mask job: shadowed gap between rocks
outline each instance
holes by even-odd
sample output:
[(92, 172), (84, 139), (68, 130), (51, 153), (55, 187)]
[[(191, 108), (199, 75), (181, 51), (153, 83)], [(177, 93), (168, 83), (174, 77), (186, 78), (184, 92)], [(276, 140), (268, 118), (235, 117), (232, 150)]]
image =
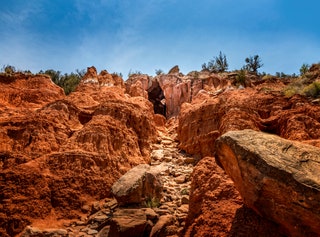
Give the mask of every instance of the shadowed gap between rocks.
[(80, 112), (78, 116), (78, 118), (81, 124), (83, 125), (87, 123), (92, 119), (93, 115), (93, 114), (82, 112)]
[(154, 113), (156, 114), (160, 114), (166, 117), (166, 106), (164, 93), (159, 84), (158, 81), (153, 81), (152, 85), (148, 90), (148, 97), (149, 101), (153, 104), (154, 108)]

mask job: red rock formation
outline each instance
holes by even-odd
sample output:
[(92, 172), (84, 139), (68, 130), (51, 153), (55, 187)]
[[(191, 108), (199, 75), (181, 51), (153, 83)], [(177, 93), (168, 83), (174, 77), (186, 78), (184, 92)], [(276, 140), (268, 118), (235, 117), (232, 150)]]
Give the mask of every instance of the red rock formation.
[(188, 217), (186, 223), (184, 237), (199, 236), (250, 236), (272, 236), (282, 236), (277, 225), (269, 221), (264, 219), (243, 205), (241, 198), (232, 181), (215, 162), (215, 158), (211, 157), (205, 157), (198, 163), (193, 172), (192, 177), (192, 182)]
[(216, 148), (216, 159), (222, 166), (228, 175), (232, 178), (246, 205), (254, 210), (262, 216), (271, 220), (279, 224), (289, 236), (317, 236), (320, 232), (320, 181), (318, 177), (320, 168), (320, 149), (299, 142), (291, 141), (272, 135), (251, 130), (244, 130), (240, 131), (231, 131), (225, 134), (218, 139), (215, 144)]
[[(53, 213), (58, 218), (74, 218), (81, 215), (81, 207), (95, 200), (99, 200), (110, 195), (111, 185), (123, 174), (133, 166), (143, 163), (149, 163), (150, 143), (156, 140), (156, 132), (151, 103), (140, 97), (133, 98), (125, 96), (123, 81), (117, 76), (103, 72), (97, 75), (95, 69), (89, 68), (87, 73), (76, 90), (65, 98), (62, 89), (53, 84), (49, 78), (37, 76), (26, 79), (20, 74), (15, 78), (2, 78), (1, 85), (9, 95), (2, 95), (1, 102), (6, 105), (5, 112), (0, 113), (0, 220), (0, 234), (12, 236), (22, 231), (26, 225), (39, 218), (44, 219)], [(12, 95), (24, 101), (18, 103)], [(31, 106), (26, 109), (17, 106)], [(30, 88), (33, 82), (36, 88)]]
[(10, 74), (0, 73), (0, 83), (1, 91), (0, 100), (1, 110), (4, 110), (4, 108), (26, 108), (30, 109), (34, 108), (38, 108), (47, 103), (60, 99), (64, 98), (64, 93), (63, 89), (54, 84), (51, 80), (49, 76), (43, 75), (35, 75), (18, 73)]
[(205, 157), (214, 153), (214, 143), (216, 138), (228, 131), (235, 130), (240, 130), (248, 128), (276, 134), (287, 139), (304, 141), (308, 143), (319, 144), (320, 138), (320, 106), (313, 105), (304, 98), (300, 96), (295, 96), (289, 99), (277, 92), (267, 92), (250, 88), (240, 90), (235, 90), (227, 91), (217, 96), (212, 96), (207, 93), (201, 93), (201, 99), (195, 98), (191, 104), (184, 104), (181, 109), (179, 120), (178, 136), (181, 143), (180, 148), (192, 154), (200, 154)]
[[(126, 82), (126, 92), (132, 96), (141, 96), (150, 100), (154, 106), (155, 112), (165, 115), (168, 119), (178, 115), (182, 104), (186, 102), (190, 102), (197, 95), (200, 90), (204, 89), (211, 92), (214, 92), (218, 90), (223, 89), (231, 85), (231, 81), (214, 73), (204, 72), (192, 72), (185, 76), (179, 72), (179, 68), (174, 67), (172, 72), (168, 74), (162, 74), (153, 78), (146, 75), (132, 75)], [(163, 109), (163, 105), (165, 105), (165, 110)], [(146, 92), (148, 92), (148, 96), (146, 96)]]
[[(263, 131), (275, 134), (287, 139), (300, 141), (320, 147), (320, 106), (311, 103), (305, 98), (298, 95), (291, 98), (284, 97), (280, 91), (285, 87), (285, 81), (269, 80), (252, 82), (252, 88), (247, 88), (240, 90), (229, 90), (212, 92), (200, 90), (190, 103), (183, 104), (179, 115), (178, 136), (180, 143), (180, 148), (192, 154), (198, 154), (202, 156), (212, 156), (215, 152), (215, 140), (220, 136), (228, 131), (235, 130), (242, 130), (248, 128), (258, 131)], [(213, 159), (203, 158), (195, 168), (192, 177), (192, 191), (190, 195), (190, 211), (186, 227), (186, 236), (257, 236), (257, 232), (262, 236), (282, 236), (279, 227), (259, 216), (253, 211), (245, 207), (231, 209), (225, 208), (236, 200), (232, 197), (224, 199), (216, 196), (221, 186), (211, 186), (220, 179), (222, 191), (228, 187), (224, 182), (226, 177), (217, 171)], [(231, 188), (222, 194), (227, 196), (232, 194)], [(227, 205), (219, 205), (219, 202), (227, 201)]]

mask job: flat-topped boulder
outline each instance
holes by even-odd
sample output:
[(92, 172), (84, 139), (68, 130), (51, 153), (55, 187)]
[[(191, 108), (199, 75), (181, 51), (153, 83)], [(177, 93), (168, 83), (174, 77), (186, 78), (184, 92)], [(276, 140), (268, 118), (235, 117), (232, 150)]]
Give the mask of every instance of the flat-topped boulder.
[(216, 152), (216, 160), (224, 169), (228, 175), (232, 178), (246, 205), (254, 210), (259, 214), (281, 225), (286, 232), (291, 236), (318, 236), (320, 232), (320, 149), (315, 147), (298, 142), (286, 140), (277, 136), (246, 129), (241, 131), (232, 131), (228, 132), (216, 140), (215, 146)]

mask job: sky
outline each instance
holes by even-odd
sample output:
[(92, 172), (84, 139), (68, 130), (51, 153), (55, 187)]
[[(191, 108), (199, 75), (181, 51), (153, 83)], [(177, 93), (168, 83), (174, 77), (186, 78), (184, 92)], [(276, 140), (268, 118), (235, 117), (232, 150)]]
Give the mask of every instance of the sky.
[(264, 65), (259, 71), (274, 74), (281, 71), (287, 74), (298, 73), (302, 64), (320, 63), (320, 1), (316, 0), (195, 0), (50, 0), (1, 0), (0, 17), (0, 66), (11, 65), (20, 70), (30, 70), (35, 73), (41, 70), (52, 69), (68, 73), (94, 66), (99, 70), (122, 73), (126, 78), (128, 73), (137, 71), (153, 75), (158, 68), (167, 73), (174, 65), (179, 65), (181, 72), (185, 74), (194, 70), (201, 70), (201, 65), (211, 60), (221, 52), (226, 55), (230, 70), (240, 69), (245, 63), (245, 57), (259, 55)]

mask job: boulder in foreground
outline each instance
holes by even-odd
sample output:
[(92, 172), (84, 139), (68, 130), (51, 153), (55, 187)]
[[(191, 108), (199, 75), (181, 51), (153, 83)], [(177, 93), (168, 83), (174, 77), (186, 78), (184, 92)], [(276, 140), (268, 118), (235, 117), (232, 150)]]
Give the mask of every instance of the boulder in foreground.
[(133, 168), (126, 173), (117, 181), (113, 184), (112, 188), (112, 192), (118, 202), (120, 206), (136, 204), (141, 204), (146, 203), (152, 201), (160, 200), (163, 187), (162, 181), (160, 179), (160, 173), (166, 169), (166, 167), (162, 165), (156, 166), (150, 166), (146, 164), (142, 164)]
[(240, 131), (231, 131), (218, 138), (215, 144), (217, 162), (220, 163), (228, 175), (232, 178), (246, 205), (254, 210), (259, 214), (281, 225), (286, 232), (291, 236), (317, 236), (320, 232), (320, 149), (297, 142), (287, 140), (276, 136), (250, 130), (244, 130)]

